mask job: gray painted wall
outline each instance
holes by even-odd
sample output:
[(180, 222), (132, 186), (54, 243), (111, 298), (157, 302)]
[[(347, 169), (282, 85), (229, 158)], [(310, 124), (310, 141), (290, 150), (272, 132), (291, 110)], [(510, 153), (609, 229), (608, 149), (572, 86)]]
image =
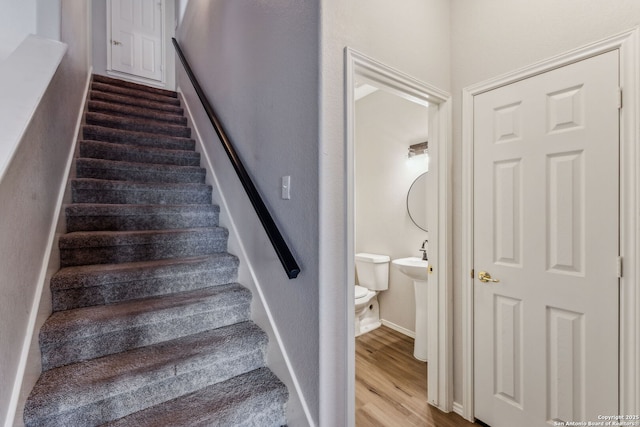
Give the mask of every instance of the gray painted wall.
[[(244, 0), (190, 0), (177, 35), (183, 49), (202, 85), (296, 257), (302, 270), (297, 279), (289, 280), (233, 172), (220, 174), (221, 191), (227, 196), (227, 205), (247, 251), (247, 256), (278, 330), (312, 417), (316, 422), (319, 416), (318, 403), (318, 247), (320, 238), (318, 234), (318, 31), (319, 12), (317, 2), (310, 0), (274, 0), (267, 2)], [(291, 200), (280, 200), (280, 178), (286, 175), (291, 176)], [(229, 169), (226, 158), (222, 154), (213, 162), (225, 162), (219, 167)], [(187, 87), (190, 83), (180, 75), (177, 85)], [(198, 123), (198, 127), (210, 132), (209, 123)], [(210, 139), (206, 144), (220, 144), (216, 139)]]

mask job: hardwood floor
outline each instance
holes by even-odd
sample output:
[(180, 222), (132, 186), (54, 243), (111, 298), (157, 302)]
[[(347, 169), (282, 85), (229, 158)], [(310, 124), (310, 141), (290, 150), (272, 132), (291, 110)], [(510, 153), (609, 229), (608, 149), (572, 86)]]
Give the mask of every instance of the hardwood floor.
[(356, 427), (402, 427), (409, 426), (432, 427), (459, 427), (476, 426), (454, 413), (446, 414), (427, 404), (427, 364), (412, 357), (413, 339), (384, 326), (356, 338)]

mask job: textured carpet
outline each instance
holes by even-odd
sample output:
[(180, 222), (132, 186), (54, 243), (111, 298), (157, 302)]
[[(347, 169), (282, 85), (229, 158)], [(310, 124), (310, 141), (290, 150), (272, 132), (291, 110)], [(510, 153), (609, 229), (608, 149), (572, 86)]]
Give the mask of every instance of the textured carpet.
[(67, 233), (59, 238), (61, 270), (50, 280), (54, 312), (39, 332), (43, 371), (25, 404), (24, 419), (26, 426), (286, 426), (285, 410), (289, 391), (266, 366), (267, 336), (250, 319), (251, 293), (237, 282), (238, 259), (227, 251), (228, 231), (218, 225), (219, 207), (212, 204), (212, 188), (205, 183), (206, 172), (203, 168), (176, 93), (95, 75), (88, 98), (72, 189), (72, 203), (65, 207)]

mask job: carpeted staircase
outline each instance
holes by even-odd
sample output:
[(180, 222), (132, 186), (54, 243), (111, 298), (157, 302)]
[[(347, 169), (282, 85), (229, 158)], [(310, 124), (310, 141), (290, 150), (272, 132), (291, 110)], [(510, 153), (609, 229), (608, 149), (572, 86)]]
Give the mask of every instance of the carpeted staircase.
[(219, 208), (212, 204), (212, 188), (205, 184), (205, 175), (176, 93), (95, 75), (93, 79), (76, 164), (76, 178), (71, 181), (72, 203), (66, 207), (67, 233), (59, 239), (61, 269), (51, 280), (54, 313), (42, 327), (39, 337), (42, 356), (42, 374), (25, 404), (24, 419), (26, 426), (235, 426), (284, 426), (287, 389), (265, 365), (267, 335), (250, 320), (251, 292), (237, 283), (238, 258), (226, 252), (228, 231), (218, 226)]

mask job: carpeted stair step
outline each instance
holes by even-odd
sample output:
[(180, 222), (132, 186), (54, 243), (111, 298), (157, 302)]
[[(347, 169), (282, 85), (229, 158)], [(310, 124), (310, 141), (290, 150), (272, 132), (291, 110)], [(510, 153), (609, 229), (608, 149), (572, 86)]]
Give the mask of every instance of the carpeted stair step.
[(40, 331), (39, 339), (42, 357), (43, 370), (117, 353), (249, 320), (251, 295), (250, 291), (238, 284), (227, 284), (170, 295), (56, 312), (46, 320)]
[(206, 171), (203, 167), (187, 166), (163, 165), (106, 160), (100, 159), (80, 158), (76, 160), (76, 169), (78, 178), (89, 178), (109, 180), (143, 182), (170, 183), (204, 183)]
[(85, 125), (83, 128), (83, 138), (92, 140), (150, 147), (179, 150), (195, 150), (195, 141), (188, 138), (167, 136), (144, 132), (137, 132), (92, 125)]
[(151, 100), (105, 92), (97, 91), (89, 91), (89, 99), (92, 100), (116, 103), (155, 111), (182, 116), (184, 112), (183, 108), (175, 105), (157, 102)]
[(93, 426), (108, 422), (254, 370), (263, 367), (268, 336), (250, 321), (233, 325), (163, 343), (55, 369), (43, 373), (32, 391), (25, 408), (24, 417), (26, 426)]
[(72, 203), (115, 204), (209, 204), (212, 200), (212, 187), (204, 184), (178, 184), (156, 183), (142, 183), (89, 179), (75, 179), (71, 181), (72, 197)]
[(144, 230), (161, 230), (206, 227), (213, 227), (218, 225), (219, 209), (218, 205), (134, 205), (102, 204), (72, 204), (65, 207), (67, 232), (86, 231), (121, 231)]
[(96, 264), (109, 264), (166, 259), (176, 257), (191, 257), (209, 255), (215, 253), (225, 252), (228, 234), (226, 229), (219, 227), (172, 230), (128, 231), (115, 232), (111, 231), (76, 232), (65, 234), (59, 238), (60, 263), (61, 267)]
[(180, 101), (174, 97), (156, 94), (148, 91), (101, 83), (94, 81), (91, 85), (91, 90), (98, 91), (132, 97), (140, 98), (157, 102), (176, 106), (180, 106)]
[(116, 86), (134, 89), (141, 90), (151, 93), (169, 97), (177, 98), (177, 92), (136, 83), (97, 74), (93, 74), (92, 78), (94, 82), (102, 83)]
[(79, 146), (80, 157), (124, 161), (139, 163), (169, 164), (183, 166), (200, 166), (200, 153), (189, 150), (172, 150), (159, 148), (145, 147), (140, 147), (131, 145), (97, 141), (80, 141)]
[(122, 117), (136, 117), (150, 119), (160, 122), (164, 122), (176, 125), (185, 126), (187, 125), (187, 118), (183, 116), (179, 116), (161, 112), (154, 110), (128, 106), (116, 103), (90, 100), (88, 103), (88, 112), (94, 112), (115, 115)]
[(87, 112), (85, 115), (85, 120), (87, 124), (125, 130), (163, 135), (186, 138), (190, 138), (191, 134), (191, 129), (185, 126), (169, 124), (145, 118), (115, 116), (108, 114), (93, 112)]
[(282, 382), (267, 368), (260, 368), (171, 401), (147, 409), (107, 424), (108, 427), (186, 427), (199, 426), (226, 427), (230, 426), (239, 427), (277, 427), (286, 425), (285, 406), (288, 396), (288, 391)]
[(51, 278), (51, 287), (54, 312), (64, 310), (125, 301), (188, 291), (235, 282), (237, 280), (238, 258), (228, 253), (220, 253), (202, 257), (184, 258), (131, 263), (90, 265), (62, 268)]

